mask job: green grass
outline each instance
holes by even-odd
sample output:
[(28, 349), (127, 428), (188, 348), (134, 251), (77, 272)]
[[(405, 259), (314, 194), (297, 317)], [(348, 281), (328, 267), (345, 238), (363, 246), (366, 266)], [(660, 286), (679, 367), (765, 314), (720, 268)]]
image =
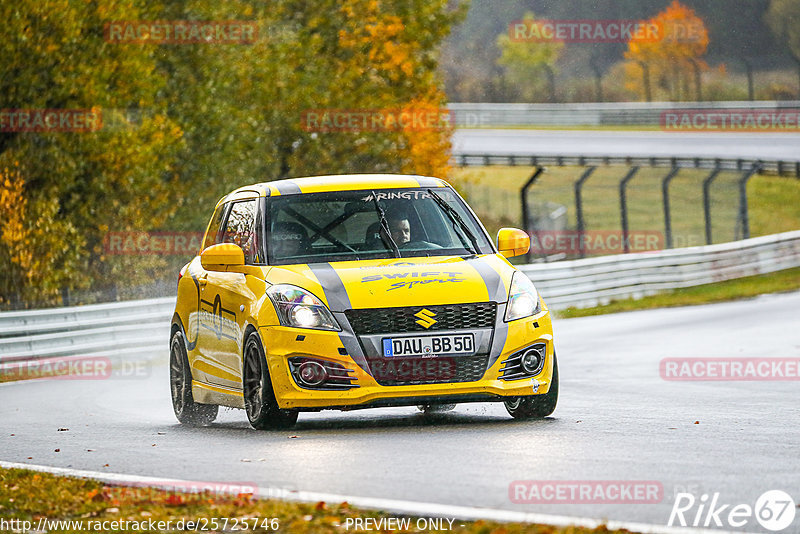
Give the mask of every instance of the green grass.
[(629, 299), (614, 301), (608, 304), (589, 308), (569, 308), (554, 313), (560, 318), (580, 317), (647, 309), (705, 304), (753, 297), (766, 293), (770, 293), (800, 290), (800, 267), (782, 271), (693, 287), (664, 293), (639, 299)]
[[(179, 493), (140, 487), (112, 487), (96, 481), (63, 477), (17, 469), (0, 469), (0, 519), (34, 521), (34, 527), (41, 516), (51, 520), (77, 520), (91, 527), (94, 521), (172, 521), (173, 530), (177, 521), (217, 518), (220, 527), (224, 518), (228, 518), (228, 532), (232, 531), (233, 519), (248, 519), (248, 527), (257, 519), (257, 527), (246, 532), (275, 532), (261, 528), (263, 518), (277, 518), (280, 532), (319, 534), (344, 532), (346, 518), (371, 518), (398, 517), (398, 515), (354, 508), (347, 503), (319, 503), (305, 504), (273, 500), (258, 500), (247, 495), (229, 496)], [(611, 534), (629, 531), (610, 531), (603, 527), (592, 529), (573, 527), (564, 528), (534, 524), (519, 524), (456, 520), (453, 524), (453, 532), (464, 534)], [(416, 518), (412, 518), (410, 532), (439, 532), (435, 530), (416, 530)], [(79, 528), (65, 528), (57, 532), (82, 532)], [(136, 532), (131, 528), (116, 531)], [(237, 531), (243, 531), (241, 522)]]

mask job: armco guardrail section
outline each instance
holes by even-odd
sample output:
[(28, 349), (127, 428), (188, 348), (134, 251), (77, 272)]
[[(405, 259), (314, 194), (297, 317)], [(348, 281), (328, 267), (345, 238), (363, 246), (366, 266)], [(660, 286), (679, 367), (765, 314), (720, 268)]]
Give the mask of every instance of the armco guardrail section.
[(572, 306), (587, 307), (605, 303), (613, 299), (638, 298), (665, 290), (676, 289), (777, 271), (800, 266), (800, 230), (721, 244), (668, 250), (651, 253), (624, 254), (550, 263), (524, 265), (519, 267), (534, 283), (551, 309), (556, 310)]
[(150, 357), (166, 353), (168, 348), (170, 320), (174, 311), (175, 297), (109, 303), (72, 307), (0, 313), (0, 362), (24, 361), (59, 356), (107, 356), (111, 358), (118, 356), (139, 354)]
[(662, 112), (685, 110), (710, 110), (725, 111), (748, 110), (797, 110), (800, 106), (800, 101), (730, 101), (728, 102), (664, 102), (580, 103), (546, 104), (492, 103), (451, 103), (447, 106), (454, 116), (453, 120), (455, 127), (491, 127), (541, 125), (586, 126), (613, 125), (643, 125), (656, 126), (660, 125)]
[[(800, 230), (729, 243), (656, 252), (608, 256), (560, 262), (523, 265), (519, 268), (532, 279), (550, 308), (556, 310), (572, 306), (591, 306), (614, 299), (650, 295), (662, 290), (675, 289), (786, 269), (800, 266)], [(143, 355), (150, 358), (166, 354), (168, 345), (169, 323), (174, 307), (175, 297), (63, 308), (0, 313), (0, 362), (24, 361), (59, 356), (89, 356), (128, 357), (132, 355)]]

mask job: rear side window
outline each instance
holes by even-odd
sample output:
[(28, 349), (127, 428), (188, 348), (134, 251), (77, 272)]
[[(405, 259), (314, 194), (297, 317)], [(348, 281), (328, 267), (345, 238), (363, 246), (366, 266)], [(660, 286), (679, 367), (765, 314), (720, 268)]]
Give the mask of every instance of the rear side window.
[(256, 255), (256, 242), (254, 228), (255, 226), (254, 221), (256, 213), (256, 201), (254, 199), (233, 203), (226, 223), (225, 230), (222, 237), (222, 242), (227, 243), (233, 243), (239, 245), (244, 252), (245, 258), (245, 263), (252, 264)]
[(213, 214), (207, 229), (206, 235), (202, 247), (203, 250), (219, 242), (218, 237), (220, 234), (220, 227), (228, 204), (220, 204)]

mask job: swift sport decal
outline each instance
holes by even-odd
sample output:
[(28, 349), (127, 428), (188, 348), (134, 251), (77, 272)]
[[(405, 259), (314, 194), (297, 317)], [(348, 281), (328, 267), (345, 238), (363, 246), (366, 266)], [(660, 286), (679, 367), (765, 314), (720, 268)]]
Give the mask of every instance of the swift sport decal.
[(452, 279), (466, 274), (462, 272), (452, 271), (425, 271), (423, 272), (410, 272), (392, 273), (364, 276), (361, 280), (362, 283), (373, 282), (385, 279), (412, 279), (434, 277), (440, 277)]

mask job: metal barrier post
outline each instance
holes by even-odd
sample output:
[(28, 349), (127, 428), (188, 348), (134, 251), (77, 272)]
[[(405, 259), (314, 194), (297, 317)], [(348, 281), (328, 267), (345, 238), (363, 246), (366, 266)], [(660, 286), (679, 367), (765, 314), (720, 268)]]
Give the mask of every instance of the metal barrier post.
[[(748, 239), (750, 236), (747, 193), (746, 189), (748, 180), (762, 168), (761, 162), (755, 162), (752, 166), (739, 180), (739, 220), (741, 223), (742, 235), (741, 239)], [(737, 230), (737, 238), (738, 236), (738, 228)]]
[(721, 171), (718, 165), (704, 180), (702, 185), (703, 189), (703, 200), (704, 212), (705, 226), (706, 242), (708, 245), (712, 244), (712, 231), (710, 205), (710, 188), (712, 183), (720, 173)]
[[(545, 167), (537, 167), (535, 171), (521, 189), (520, 192), (521, 200), (522, 222), (521, 226), (530, 236), (532, 232), (529, 220), (530, 215), (529, 210), (527, 194), (530, 187), (532, 187), (540, 175), (545, 171)], [(531, 258), (531, 254), (530, 250), (526, 254), (526, 262), (530, 262)]]
[(666, 248), (671, 250), (673, 243), (670, 213), (669, 192), (669, 184), (674, 177), (678, 174), (680, 168), (674, 166), (662, 181), (662, 190), (663, 206), (665, 222), (665, 232)]
[(582, 199), (582, 188), (584, 184), (596, 169), (594, 166), (589, 166), (580, 178), (575, 182), (574, 187), (575, 196), (576, 214), (580, 256), (581, 258), (585, 257), (585, 251), (583, 239), (583, 235), (585, 230), (585, 226), (583, 214)]
[(624, 253), (630, 253), (628, 218), (627, 213), (627, 207), (626, 190), (628, 182), (636, 175), (639, 170), (639, 167), (632, 167), (626, 175), (620, 182), (619, 187), (620, 200), (621, 218)]

